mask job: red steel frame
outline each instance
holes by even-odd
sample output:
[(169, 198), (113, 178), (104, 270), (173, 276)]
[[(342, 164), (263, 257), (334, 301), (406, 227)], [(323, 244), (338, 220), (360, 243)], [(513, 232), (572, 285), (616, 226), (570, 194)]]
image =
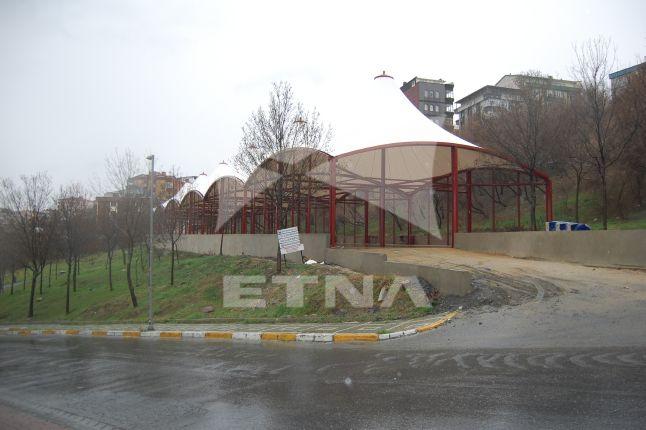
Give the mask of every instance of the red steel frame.
[[(491, 188), (491, 230), (496, 231), (496, 205), (497, 187), (512, 187), (515, 193), (516, 227), (521, 229), (521, 186), (538, 184), (534, 182), (521, 182), (521, 170), (526, 171), (523, 166), (505, 157), (483, 148), (455, 144), (427, 142), (400, 142), (356, 150), (334, 157), (319, 151), (314, 155), (323, 155), (329, 162), (329, 182), (326, 188), (327, 195), (322, 194), (321, 182), (313, 191), (314, 178), (291, 177), (284, 183), (290, 185), (290, 195), (285, 198), (287, 220), (300, 227), (305, 216), (305, 233), (318, 232), (329, 232), (329, 246), (336, 247), (338, 243), (337, 232), (337, 202), (343, 205), (342, 229), (344, 246), (357, 244), (357, 215), (362, 212), (364, 228), (363, 235), (363, 246), (371, 246), (371, 238), (369, 229), (371, 196), (374, 191), (378, 192), (378, 224), (377, 244), (381, 247), (386, 247), (386, 228), (387, 204), (393, 205), (389, 215), (392, 220), (391, 244), (417, 245), (413, 228), (411, 203), (413, 194), (422, 190), (429, 190), (428, 207), (430, 212), (432, 191), (446, 192), (447, 237), (445, 246), (455, 246), (455, 234), (460, 231), (460, 194), (464, 194), (466, 199), (464, 211), (466, 233), (473, 230), (473, 191), (476, 187)], [(184, 215), (184, 232), (191, 234), (215, 234), (215, 222), (220, 211), (226, 210), (220, 201), (224, 199), (233, 199), (225, 216), (230, 217), (217, 229), (217, 233), (238, 233), (238, 219), (241, 234), (256, 234), (261, 226), (261, 233), (271, 233), (280, 227), (277, 208), (263, 191), (258, 192), (255, 184), (243, 183), (238, 178), (224, 177), (214, 183), (204, 197), (193, 191), (189, 192), (177, 206)], [(430, 146), (450, 148), (451, 173), (424, 180), (393, 180), (386, 184), (387, 148)], [(483, 167), (459, 170), (459, 150), (474, 151), (498, 158), (518, 167), (514, 169), (499, 166), (491, 167), (491, 182), (474, 182), (472, 172)], [(379, 151), (380, 178), (360, 178), (346, 170), (339, 171), (338, 160), (369, 151)], [(535, 170), (534, 175), (545, 184), (545, 219), (552, 220), (552, 182), (546, 174)], [(401, 217), (394, 213), (399, 201), (406, 202), (405, 232), (401, 231), (397, 240), (396, 220)], [(496, 180), (495, 170), (516, 170), (515, 181), (507, 182)], [(351, 194), (347, 187), (339, 183), (339, 173), (344, 180), (359, 179), (363, 185), (354, 185), (355, 189)], [(350, 243), (345, 233), (349, 213), (352, 218), (352, 238)], [(427, 244), (431, 245), (430, 229), (427, 233)], [(312, 158), (308, 157), (308, 167), (311, 172)], [(464, 182), (460, 183), (460, 174), (464, 174)], [(234, 179), (233, 187), (228, 183), (229, 179)], [(258, 211), (262, 212), (258, 223)], [(363, 211), (358, 209), (363, 202)]]

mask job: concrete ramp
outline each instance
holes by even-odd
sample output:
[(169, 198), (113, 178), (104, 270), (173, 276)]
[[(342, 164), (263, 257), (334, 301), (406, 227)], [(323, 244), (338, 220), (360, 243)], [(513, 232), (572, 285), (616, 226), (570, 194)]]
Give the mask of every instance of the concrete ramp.
[(473, 289), (472, 283), (474, 278), (472, 273), (466, 270), (438, 267), (429, 264), (419, 263), (412, 263), (397, 261), (388, 261), (387, 254), (376, 251), (369, 251), (362, 249), (337, 249), (327, 248), (325, 262), (334, 264), (367, 274), (384, 275), (418, 276), (431, 284), (444, 296), (464, 296), (470, 293)]

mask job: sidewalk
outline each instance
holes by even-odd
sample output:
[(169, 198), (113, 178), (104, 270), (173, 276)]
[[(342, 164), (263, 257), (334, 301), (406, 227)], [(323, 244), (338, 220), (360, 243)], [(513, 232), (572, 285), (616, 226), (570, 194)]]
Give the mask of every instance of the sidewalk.
[(424, 332), (439, 327), (457, 315), (457, 311), (433, 315), (417, 319), (389, 321), (329, 323), (286, 323), (264, 324), (156, 324), (153, 332), (145, 331), (145, 324), (106, 324), (74, 325), (52, 324), (6, 325), (0, 326), (0, 335), (20, 335), (24, 336), (43, 335), (142, 337), (178, 339), (186, 338), (261, 340), (328, 342), (381, 341)]

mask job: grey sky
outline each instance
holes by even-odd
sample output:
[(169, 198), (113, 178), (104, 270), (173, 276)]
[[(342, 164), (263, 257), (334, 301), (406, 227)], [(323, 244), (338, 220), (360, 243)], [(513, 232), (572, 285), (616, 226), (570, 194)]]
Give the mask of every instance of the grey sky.
[(337, 100), (340, 88), (347, 94), (338, 104), (370, 112), (351, 91), (353, 81), (370, 78), (384, 68), (401, 81), (417, 76), (454, 81), (456, 100), (483, 85), (495, 83), (503, 74), (535, 69), (567, 79), (573, 59), (572, 44), (596, 36), (611, 37), (617, 48), (618, 68), (633, 64), (646, 55), (646, 1), (521, 1), (307, 2), (124, 1), (73, 0), (65, 1), (0, 0), (0, 177), (47, 170), (58, 184), (103, 174), (104, 157), (115, 149), (129, 147), (137, 154), (155, 153), (164, 169), (176, 164), (185, 175), (211, 170), (219, 161), (230, 158), (240, 138), (240, 127), (253, 109), (266, 102), (272, 80), (290, 80), (299, 98), (309, 106), (319, 106), (323, 116)]

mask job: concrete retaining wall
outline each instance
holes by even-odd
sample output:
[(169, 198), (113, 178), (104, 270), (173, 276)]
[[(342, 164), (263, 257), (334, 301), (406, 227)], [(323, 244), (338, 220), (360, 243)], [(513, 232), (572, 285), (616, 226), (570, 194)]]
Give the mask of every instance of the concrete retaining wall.
[(607, 231), (547, 232), (468, 233), (456, 233), (456, 248), (471, 251), (506, 255), (521, 258), (534, 258), (555, 261), (562, 261), (594, 266), (646, 268), (646, 230), (611, 230)]
[[(390, 274), (406, 276), (419, 276), (429, 282), (444, 295), (453, 295), (460, 296), (468, 294), (472, 289), (472, 275), (466, 271), (436, 268), (427, 266), (387, 261), (387, 255), (350, 249), (328, 249), (329, 239), (328, 234), (300, 234), (301, 240), (305, 248), (304, 255), (315, 260), (337, 265), (368, 274)], [(270, 257), (275, 257), (278, 244), (275, 234), (228, 234), (223, 237), (222, 250), (223, 255), (246, 255), (265, 258)], [(209, 255), (219, 254), (222, 235), (214, 234), (210, 235), (183, 235), (177, 245), (180, 251)], [(301, 255), (296, 253), (288, 255), (288, 261), (299, 261)]]
[(443, 295), (463, 296), (472, 291), (472, 285), (473, 277), (471, 273), (466, 271), (439, 268), (415, 264), (387, 261), (387, 255), (350, 249), (330, 249), (326, 250), (326, 262), (344, 267), (367, 274), (390, 274), (406, 276), (418, 276), (424, 279), (436, 288)]
[[(221, 252), (225, 255), (246, 255), (258, 257), (275, 257), (278, 244), (276, 234), (226, 234), (223, 239)], [(194, 234), (190, 235), (183, 235), (178, 242), (178, 247), (180, 251), (211, 255), (219, 254), (222, 235), (216, 234), (203, 235)], [(301, 234), (300, 237), (305, 249), (302, 255), (319, 261), (325, 260), (325, 251), (329, 242), (329, 236), (325, 234)], [(295, 261), (300, 261), (300, 253), (288, 254), (288, 260)]]

